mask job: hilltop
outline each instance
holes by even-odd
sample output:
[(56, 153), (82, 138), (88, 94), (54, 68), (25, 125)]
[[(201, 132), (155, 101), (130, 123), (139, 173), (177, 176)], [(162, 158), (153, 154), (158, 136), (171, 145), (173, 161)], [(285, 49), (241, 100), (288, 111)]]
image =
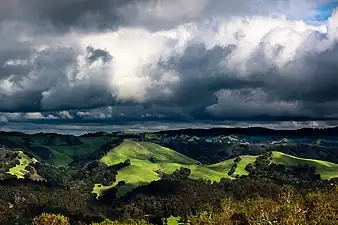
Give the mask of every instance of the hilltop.
[(207, 179), (213, 181), (218, 181), (222, 178), (229, 177), (226, 172), (230, 169), (231, 164), (221, 172), (221, 170), (217, 171), (203, 165), (199, 162), (175, 151), (153, 143), (145, 142), (138, 142), (130, 140), (125, 140), (124, 142), (107, 153), (100, 161), (110, 166), (129, 160), (130, 161), (130, 165), (118, 171), (115, 182), (110, 186), (102, 186), (100, 183), (95, 185), (93, 192), (100, 196), (101, 192), (111, 187), (115, 186), (120, 182), (124, 180), (125, 184), (119, 188), (119, 195), (121, 196), (138, 186), (147, 184), (153, 181), (159, 180), (161, 173), (169, 174), (182, 167), (191, 169), (191, 173), (190, 177), (194, 179)]

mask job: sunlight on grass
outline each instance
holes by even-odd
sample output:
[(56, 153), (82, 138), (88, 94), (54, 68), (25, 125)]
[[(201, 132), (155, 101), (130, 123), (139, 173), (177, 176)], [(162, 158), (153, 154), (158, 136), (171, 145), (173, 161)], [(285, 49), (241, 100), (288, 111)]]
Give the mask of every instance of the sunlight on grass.
[(289, 155), (279, 152), (273, 152), (273, 157), (272, 162), (279, 164), (290, 165), (288, 166), (305, 165), (314, 166), (316, 167), (316, 171), (319, 175), (320, 174), (323, 179), (328, 179), (336, 177), (338, 177), (338, 164), (320, 160), (308, 159), (301, 158)]
[(11, 167), (7, 173), (15, 176), (19, 179), (24, 179), (24, 176), (30, 172), (25, 169), (31, 162), (36, 163), (37, 161), (37, 160), (33, 158), (33, 159), (30, 158), (25, 154), (21, 151), (19, 151), (18, 154), (17, 159), (19, 160), (19, 164), (12, 168)]
[(160, 179), (159, 174), (155, 171), (160, 171), (164, 173), (169, 174), (182, 167), (191, 169), (191, 173), (190, 177), (193, 179), (204, 179), (214, 181), (220, 181), (221, 178), (228, 177), (227, 172), (232, 167), (225, 167), (222, 171), (220, 168), (214, 170), (210, 167), (202, 165), (197, 165), (199, 162), (175, 151), (153, 143), (143, 142), (137, 142), (129, 140), (125, 140), (122, 144), (118, 146), (104, 156), (100, 161), (108, 165), (113, 165), (129, 159), (131, 163), (131, 165), (120, 170), (116, 177), (116, 181), (110, 186), (101, 186), (97, 183), (92, 191), (99, 196), (104, 190), (116, 186), (121, 181), (125, 181), (128, 188), (126, 189), (119, 187), (119, 191), (118, 195), (121, 196), (132, 189), (129, 188), (134, 188), (140, 185), (149, 183)]

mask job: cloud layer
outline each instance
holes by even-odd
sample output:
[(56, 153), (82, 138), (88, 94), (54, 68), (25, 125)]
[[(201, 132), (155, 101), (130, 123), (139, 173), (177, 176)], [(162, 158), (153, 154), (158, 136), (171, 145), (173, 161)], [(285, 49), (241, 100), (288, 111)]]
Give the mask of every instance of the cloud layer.
[(95, 2), (87, 0), (60, 1), (53, 3), (40, 0), (29, 1), (17, 0), (13, 1), (1, 0), (0, 7), (0, 121), (55, 119), (154, 119), (191, 120), (251, 120), (331, 120), (337, 118), (338, 102), (338, 44), (338, 12), (334, 12), (328, 21), (320, 22), (306, 21), (317, 13), (312, 0), (287, 0), (271, 1), (267, 0), (243, 1), (180, 0), (166, 1), (161, 0), (133, 1), (106, 0)]

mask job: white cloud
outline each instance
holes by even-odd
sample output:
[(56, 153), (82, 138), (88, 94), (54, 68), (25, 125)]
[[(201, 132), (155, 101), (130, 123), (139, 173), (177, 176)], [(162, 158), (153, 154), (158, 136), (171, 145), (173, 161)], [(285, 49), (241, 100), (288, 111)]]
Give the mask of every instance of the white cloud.
[(25, 120), (43, 120), (56, 119), (60, 119), (56, 116), (51, 114), (43, 115), (42, 113), (38, 112), (34, 112), (32, 113), (27, 113), (23, 114), (22, 119)]
[[(206, 46), (207, 50), (217, 46), (226, 47), (230, 45), (236, 45), (235, 50), (227, 57), (221, 60), (222, 64), (212, 69), (222, 71), (224, 75), (230, 72), (234, 76), (244, 76), (248, 78), (255, 73), (263, 73), (268, 75), (270, 68), (277, 70), (279, 75), (293, 76), (293, 72), (289, 72), (289, 67), (304, 69), (308, 66), (306, 61), (309, 54), (315, 57), (321, 53), (335, 47), (334, 39), (321, 39), (319, 35), (326, 35), (333, 36), (337, 34), (334, 27), (338, 21), (332, 19), (329, 26), (323, 25), (318, 26), (306, 24), (302, 21), (290, 21), (279, 18), (270, 18), (258, 16), (246, 18), (238, 17), (229, 20), (221, 19), (211, 20), (207, 23), (185, 24), (171, 30), (158, 32), (152, 32), (137, 28), (120, 29), (116, 32), (111, 32), (82, 37), (80, 44), (84, 47), (90, 45), (96, 48), (106, 49), (114, 58), (109, 71), (111, 90), (120, 100), (142, 102), (151, 101), (155, 96), (150, 95), (156, 93), (156, 97), (165, 98), (166, 93), (173, 93), (182, 79), (187, 75), (174, 70), (164, 70), (157, 65), (161, 61), (167, 61), (172, 57), (183, 57), (184, 51), (187, 47), (201, 44)], [(196, 76), (191, 78), (197, 80), (201, 77)], [(191, 68), (193, 72), (199, 68)], [(211, 74), (203, 74), (207, 78)]]
[(74, 117), (67, 111), (62, 111), (57, 113), (61, 118), (66, 119), (73, 119)]
[(33, 113), (26, 113), (23, 117), (23, 118), (28, 119), (43, 119), (45, 118), (41, 113), (37, 112)]
[(90, 112), (88, 112), (78, 111), (76, 114), (77, 116), (82, 117), (90, 116), (91, 115)]
[(1, 113), (0, 111), (0, 122), (16, 121), (20, 121), (39, 120), (47, 120), (54, 119), (58, 119), (60, 118), (52, 114), (45, 114), (45, 115), (40, 112), (22, 113)]

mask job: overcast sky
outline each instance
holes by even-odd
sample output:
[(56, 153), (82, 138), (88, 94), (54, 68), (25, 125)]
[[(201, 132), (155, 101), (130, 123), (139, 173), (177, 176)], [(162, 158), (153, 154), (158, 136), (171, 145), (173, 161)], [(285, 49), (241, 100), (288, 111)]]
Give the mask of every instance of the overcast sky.
[(0, 0), (0, 121), (2, 125), (14, 121), (116, 121), (204, 121), (278, 121), (332, 121), (338, 119), (338, 14), (333, 10), (338, 4), (327, 1), (301, 0), (141, 0), (61, 0), (57, 1), (35, 0)]

